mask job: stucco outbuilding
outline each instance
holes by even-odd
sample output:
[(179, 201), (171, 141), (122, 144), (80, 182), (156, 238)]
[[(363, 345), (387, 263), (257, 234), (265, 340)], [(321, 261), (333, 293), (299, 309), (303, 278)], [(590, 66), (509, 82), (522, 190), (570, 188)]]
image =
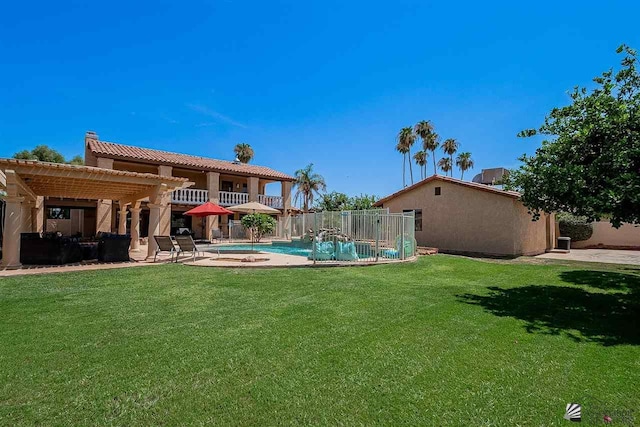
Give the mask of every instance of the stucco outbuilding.
[(519, 193), (481, 184), (474, 183), (443, 176), (435, 175), (377, 201), (376, 206), (386, 208), (391, 212), (416, 211), (416, 227), (415, 236), (419, 246), (437, 247), (441, 252), (503, 256), (536, 255), (553, 248), (555, 237), (555, 227), (553, 215), (545, 214), (536, 222), (521, 201)]

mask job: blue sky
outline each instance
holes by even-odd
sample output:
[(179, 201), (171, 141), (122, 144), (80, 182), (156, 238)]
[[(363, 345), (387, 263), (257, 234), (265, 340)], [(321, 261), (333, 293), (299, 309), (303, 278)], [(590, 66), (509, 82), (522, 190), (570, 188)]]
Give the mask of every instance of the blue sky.
[(477, 166), (468, 177), (484, 168), (500, 166), (515, 167), (519, 154), (533, 152), (540, 141), (516, 139), (518, 130), (539, 125), (550, 108), (568, 103), (566, 92), (576, 85), (589, 85), (592, 77), (620, 62), (614, 48), (623, 42), (640, 49), (639, 1), (440, 2), (420, 1), (229, 1), (196, 2), (6, 2), (0, 15), (0, 158), (39, 144), (48, 144), (69, 157), (82, 153), (84, 131), (95, 130), (103, 140), (232, 160), (232, 147), (239, 142), (251, 143), (257, 153), (254, 162), (290, 173), (312, 161), (331, 189), (352, 194), (367, 193), (382, 196), (402, 188), (402, 157), (394, 151), (397, 130), (423, 119), (432, 120), (440, 136), (458, 138), (462, 150), (471, 152)]

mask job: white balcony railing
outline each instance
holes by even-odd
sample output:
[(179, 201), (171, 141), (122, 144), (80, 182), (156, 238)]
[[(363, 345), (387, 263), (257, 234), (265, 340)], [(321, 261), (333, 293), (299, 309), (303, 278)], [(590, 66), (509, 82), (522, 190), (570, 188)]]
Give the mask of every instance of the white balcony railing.
[[(199, 205), (204, 203), (209, 200), (208, 191), (203, 189), (179, 189), (172, 192), (171, 203), (175, 204), (190, 205)], [(249, 193), (243, 193), (219, 191), (219, 205), (224, 206), (233, 206), (249, 202)], [(283, 198), (280, 196), (258, 195), (258, 202), (276, 209), (283, 209)]]
[(248, 193), (241, 193), (221, 191), (219, 193), (219, 204), (222, 206), (232, 206), (241, 204), (249, 202), (249, 197)]
[(258, 202), (273, 208), (278, 209), (282, 209), (283, 207), (283, 197), (279, 196), (259, 195), (258, 196)]
[(205, 203), (208, 199), (208, 191), (201, 189), (179, 189), (172, 192), (171, 203), (177, 204), (190, 205), (199, 205)]

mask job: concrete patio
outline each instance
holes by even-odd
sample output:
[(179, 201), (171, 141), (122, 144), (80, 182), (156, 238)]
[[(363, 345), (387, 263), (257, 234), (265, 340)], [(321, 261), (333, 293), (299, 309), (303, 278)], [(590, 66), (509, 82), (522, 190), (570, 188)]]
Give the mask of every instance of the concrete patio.
[(624, 250), (602, 249), (571, 249), (570, 253), (551, 252), (539, 255), (535, 258), (575, 261), (617, 264), (640, 265), (640, 250)]

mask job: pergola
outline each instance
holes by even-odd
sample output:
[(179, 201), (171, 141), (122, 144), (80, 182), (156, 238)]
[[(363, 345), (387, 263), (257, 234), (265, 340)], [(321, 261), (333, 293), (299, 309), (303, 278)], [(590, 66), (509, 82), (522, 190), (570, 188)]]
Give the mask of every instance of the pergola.
[(161, 219), (170, 214), (169, 196), (172, 191), (194, 185), (185, 178), (182, 178), (91, 167), (41, 162), (28, 160), (0, 159), (0, 188), (6, 192), (6, 208), (2, 258), (2, 267), (20, 267), (20, 233), (32, 231), (40, 231), (40, 224), (43, 224), (44, 197), (50, 197), (104, 201), (117, 201), (120, 208), (119, 233), (123, 235), (126, 231), (127, 206), (131, 211), (131, 225), (132, 249), (137, 249), (139, 240), (140, 208), (141, 201), (148, 201), (149, 213), (149, 241), (148, 254), (153, 255), (157, 245), (152, 237), (161, 233)]

